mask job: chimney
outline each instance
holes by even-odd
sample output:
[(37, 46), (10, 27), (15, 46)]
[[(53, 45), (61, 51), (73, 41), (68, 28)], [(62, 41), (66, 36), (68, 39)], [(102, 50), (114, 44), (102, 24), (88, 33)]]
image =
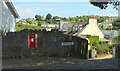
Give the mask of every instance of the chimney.
[(94, 15), (93, 17), (92, 15), (91, 19), (95, 19)]

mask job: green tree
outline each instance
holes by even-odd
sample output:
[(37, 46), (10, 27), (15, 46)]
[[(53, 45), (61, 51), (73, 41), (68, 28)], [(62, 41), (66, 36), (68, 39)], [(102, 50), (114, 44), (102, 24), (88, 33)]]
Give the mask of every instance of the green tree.
[(100, 23), (106, 21), (106, 18), (104, 17), (99, 18), (97, 19), (98, 23)]
[(77, 17), (75, 17), (75, 21), (79, 21), (79, 18)]
[(59, 19), (59, 17), (58, 16), (54, 16), (53, 19), (54, 20)]
[(116, 37), (115, 38), (119, 43), (120, 41), (120, 35)]
[(93, 48), (97, 48), (97, 46), (99, 42), (99, 36), (89, 36), (89, 38), (88, 38), (92, 47)]
[(36, 20), (38, 21), (42, 21), (41, 16), (39, 15), (35, 15)]
[(120, 18), (119, 17), (113, 21), (113, 29), (120, 29)]
[(84, 20), (87, 21), (88, 19), (88, 17), (87, 16), (83, 16)]
[(65, 17), (61, 20), (67, 20), (67, 18)]
[(57, 21), (58, 20), (55, 20), (60, 18), (58, 16), (54, 16), (53, 19), (53, 23), (55, 23), (56, 25)]
[(101, 0), (102, 1), (94, 0), (90, 0), (90, 3), (97, 7), (101, 8), (99, 9), (104, 9), (108, 8), (109, 4), (114, 6), (112, 7), (117, 10), (118, 10), (118, 7), (120, 3), (119, 0), (103, 0), (105, 1)]
[(70, 17), (69, 20), (71, 21), (75, 19)]
[(50, 20), (52, 17), (52, 16), (49, 12), (46, 17), (46, 20)]
[(83, 22), (85, 21), (82, 17), (80, 21)]

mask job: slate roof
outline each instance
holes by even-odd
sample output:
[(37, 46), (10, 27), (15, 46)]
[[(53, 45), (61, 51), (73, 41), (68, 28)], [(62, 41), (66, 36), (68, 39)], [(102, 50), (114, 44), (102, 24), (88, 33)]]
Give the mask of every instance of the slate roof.
[[(80, 25), (78, 26), (82, 26), (82, 28), (86, 26), (88, 23), (89, 22), (84, 21), (86, 22), (76, 22), (66, 23), (65, 22), (63, 26), (67, 26), (68, 28), (67, 27), (67, 32), (63, 33), (66, 34), (70, 34), (70, 35), (74, 34), (74, 32), (72, 32), (73, 30), (73, 26), (75, 25), (76, 26)], [(76, 31), (75, 34), (76, 33), (77, 33)]]

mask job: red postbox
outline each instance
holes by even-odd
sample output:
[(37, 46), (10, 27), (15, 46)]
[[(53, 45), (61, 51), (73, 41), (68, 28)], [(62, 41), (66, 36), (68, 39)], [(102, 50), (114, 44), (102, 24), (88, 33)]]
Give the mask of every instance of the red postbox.
[(36, 46), (35, 41), (35, 34), (30, 34), (29, 37), (29, 47), (31, 48), (35, 48), (36, 47), (35, 44)]

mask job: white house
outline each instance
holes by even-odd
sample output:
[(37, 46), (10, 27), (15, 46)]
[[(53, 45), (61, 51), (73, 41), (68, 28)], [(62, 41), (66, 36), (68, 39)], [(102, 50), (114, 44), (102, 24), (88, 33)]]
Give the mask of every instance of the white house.
[(87, 24), (80, 32), (79, 31), (77, 35), (81, 37), (86, 38), (87, 35), (95, 36), (99, 36), (99, 38), (104, 38), (104, 34), (102, 32), (99, 28), (97, 24), (97, 20), (92, 18), (90, 19), (89, 20), (89, 24)]
[(16, 18), (19, 18), (19, 16), (14, 6), (10, 0), (0, 0), (0, 29), (5, 30), (3, 31), (8, 31), (12, 32), (16, 31)]

